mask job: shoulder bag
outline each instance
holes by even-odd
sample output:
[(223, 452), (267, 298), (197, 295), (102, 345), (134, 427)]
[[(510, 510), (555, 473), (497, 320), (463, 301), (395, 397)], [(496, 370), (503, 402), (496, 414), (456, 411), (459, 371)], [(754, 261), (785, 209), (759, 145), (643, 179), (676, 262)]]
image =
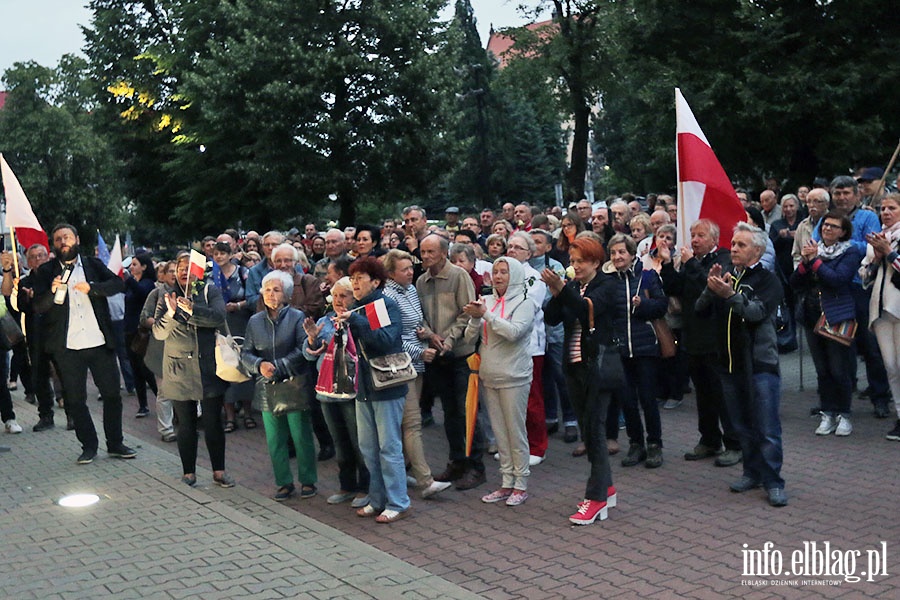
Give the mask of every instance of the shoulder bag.
[[(599, 389), (602, 391), (616, 391), (621, 389), (624, 385), (625, 381), (624, 368), (622, 362), (620, 353), (617, 346), (614, 344), (609, 346), (599, 345), (598, 350), (598, 355), (596, 360), (599, 368)], [(589, 297), (584, 298), (588, 305), (588, 310), (589, 332), (592, 336), (595, 330), (593, 303)]]
[(307, 410), (309, 406), (304, 387), (304, 378), (297, 376), (293, 376), (280, 381), (266, 381), (262, 384), (264, 399), (264, 406), (267, 406), (272, 413), (277, 416), (291, 412)]
[(215, 334), (216, 340), (215, 350), (216, 368), (216, 375), (224, 381), (232, 383), (240, 383), (248, 381), (250, 378), (244, 371), (241, 362), (241, 348), (242, 338), (232, 336), (226, 320), (225, 325), (227, 335), (223, 335), (217, 330)]
[(852, 319), (832, 325), (827, 322), (824, 311), (819, 318), (814, 328), (814, 332), (821, 336), (846, 346), (850, 346), (854, 340), (858, 324), (856, 320)]
[(360, 341), (359, 347), (370, 368), (371, 379), (375, 390), (383, 390), (402, 385), (416, 379), (418, 375), (413, 365), (411, 356), (405, 351), (377, 357), (369, 359)]

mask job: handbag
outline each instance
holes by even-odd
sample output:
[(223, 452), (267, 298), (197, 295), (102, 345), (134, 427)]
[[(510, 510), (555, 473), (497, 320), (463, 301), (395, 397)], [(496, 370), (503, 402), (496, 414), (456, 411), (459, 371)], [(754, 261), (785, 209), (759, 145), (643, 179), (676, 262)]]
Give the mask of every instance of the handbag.
[[(625, 378), (624, 369), (619, 350), (617, 345), (613, 344), (611, 345), (600, 345), (598, 351), (597, 362), (599, 374), (598, 379), (598, 389), (602, 391), (618, 391), (625, 385)], [(589, 334), (593, 334), (595, 330), (594, 321), (593, 301), (588, 297), (584, 298), (588, 305)]]
[(304, 377), (292, 376), (280, 381), (263, 381), (261, 386), (264, 397), (263, 402), (274, 415), (278, 416), (290, 412), (309, 410), (308, 395), (303, 391)]
[(7, 312), (0, 319), (0, 329), (11, 348), (21, 343), (25, 338), (24, 333), (14, 317)]
[(381, 390), (387, 389), (405, 384), (416, 379), (418, 375), (413, 365), (411, 356), (405, 351), (377, 357), (370, 360), (360, 342), (359, 346), (370, 367), (370, 372), (374, 390)]
[(675, 356), (677, 351), (676, 340), (674, 334), (665, 318), (660, 318), (651, 320), (651, 325), (655, 331), (660, 351), (661, 358), (671, 358)]
[(351, 400), (356, 398), (358, 381), (358, 361), (355, 344), (349, 328), (346, 329), (347, 339), (345, 344), (341, 330), (336, 330), (330, 342), (322, 359), (315, 388), (317, 396), (323, 401), (338, 400)]
[(215, 358), (216, 362), (216, 375), (224, 381), (232, 383), (241, 383), (249, 380), (250, 378), (244, 371), (241, 362), (241, 348), (238, 339), (243, 343), (243, 338), (236, 338), (231, 335), (226, 321), (225, 325), (227, 335), (223, 335), (216, 330)]
[(832, 340), (845, 346), (850, 346), (854, 340), (858, 325), (856, 320), (852, 319), (832, 325), (828, 323), (823, 311), (814, 328), (815, 333), (828, 339)]
[(143, 358), (146, 354), (149, 343), (151, 331), (151, 329), (141, 324), (136, 331), (134, 336), (131, 341), (129, 348), (136, 356)]

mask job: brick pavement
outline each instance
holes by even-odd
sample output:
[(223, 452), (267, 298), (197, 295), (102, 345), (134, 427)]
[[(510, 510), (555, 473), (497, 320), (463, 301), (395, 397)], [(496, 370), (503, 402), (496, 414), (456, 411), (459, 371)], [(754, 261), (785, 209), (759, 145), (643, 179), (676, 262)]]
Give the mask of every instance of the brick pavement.
[[(695, 409), (690, 395), (680, 409), (662, 412), (666, 462), (661, 469), (622, 468), (615, 456), (612, 473), (619, 492), (619, 507), (610, 510), (610, 519), (587, 527), (571, 527), (566, 519), (583, 493), (587, 462), (568, 455), (572, 448), (553, 435), (546, 463), (532, 469), (528, 503), (516, 508), (480, 503), (480, 496), (499, 484), (497, 463), (488, 459), (488, 483), (472, 492), (447, 491), (429, 502), (413, 497), (413, 517), (386, 528), (354, 517), (348, 506), (328, 506), (323, 499), (338, 487), (334, 460), (319, 464), (319, 496), (310, 500), (291, 499), (284, 507), (261, 503), (256, 507), (294, 510), (465, 589), (489, 598), (635, 598), (810, 597), (857, 598), (894, 597), (900, 588), (900, 562), (895, 558), (900, 536), (893, 504), (900, 490), (896, 474), (900, 445), (882, 440), (893, 421), (873, 419), (868, 402), (855, 400), (854, 433), (848, 438), (813, 436), (818, 421), (807, 416), (808, 407), (814, 403), (814, 371), (808, 357), (805, 363), (805, 391), (798, 391), (798, 354), (783, 357), (784, 393), (782, 407), (785, 453), (784, 475), (791, 506), (777, 510), (768, 506), (761, 491), (735, 495), (726, 486), (740, 475), (739, 467), (715, 468), (711, 462), (687, 463), (681, 456), (697, 442)], [(742, 548), (760, 550), (768, 540), (783, 555), (783, 570), (790, 570), (792, 553), (812, 541), (843, 551), (862, 550), (858, 572), (865, 569), (866, 552), (887, 541), (887, 576), (875, 576), (874, 581), (846, 582), (840, 577), (743, 577)], [(268, 496), (274, 489), (262, 428), (251, 431), (241, 429), (228, 436), (227, 465), (243, 488)], [(175, 446), (159, 442), (153, 419), (132, 420), (136, 399), (126, 399), (126, 431), (149, 446), (175, 453)], [(447, 451), (441, 426), (424, 429), (427, 456), (435, 472), (443, 468)], [(743, 586), (750, 579), (772, 582), (810, 580), (837, 582), (841, 585)], [(235, 508), (259, 520), (265, 517), (237, 504)], [(166, 475), (175, 482), (179, 474), (176, 461)], [(69, 454), (78, 454), (74, 442)]]
[[(275, 502), (244, 486), (226, 490), (210, 486), (211, 472), (199, 469), (200, 487), (192, 489), (179, 482), (177, 456), (126, 434), (126, 441), (139, 449), (137, 460), (112, 459), (102, 451), (92, 465), (75, 465), (79, 448), (73, 432), (66, 432), (63, 426), (48, 432), (1, 436), (0, 441), (12, 449), (0, 455), (0, 515), (0, 548), (0, 597), (12, 599), (192, 598), (217, 599), (314, 598), (318, 599), (477, 598), (475, 594)], [(92, 491), (103, 498), (97, 506), (64, 510), (52, 500), (78, 491)], [(15, 393), (18, 420), (29, 425), (36, 421), (36, 410)]]

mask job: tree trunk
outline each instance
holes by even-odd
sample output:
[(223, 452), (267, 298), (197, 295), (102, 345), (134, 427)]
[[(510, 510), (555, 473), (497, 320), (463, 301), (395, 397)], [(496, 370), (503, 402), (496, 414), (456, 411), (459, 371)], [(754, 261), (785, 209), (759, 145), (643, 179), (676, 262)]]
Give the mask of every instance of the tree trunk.
[(573, 95), (573, 99), (578, 105), (574, 106), (574, 132), (570, 166), (567, 175), (567, 182), (570, 194), (577, 201), (584, 198), (585, 179), (587, 170), (589, 130), (590, 122), (590, 108), (581, 103), (580, 96)]

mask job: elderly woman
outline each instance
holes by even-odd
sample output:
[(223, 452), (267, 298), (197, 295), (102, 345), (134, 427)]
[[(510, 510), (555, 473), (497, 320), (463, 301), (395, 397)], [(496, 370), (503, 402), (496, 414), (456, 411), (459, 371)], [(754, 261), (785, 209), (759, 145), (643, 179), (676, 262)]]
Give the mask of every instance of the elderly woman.
[[(656, 271), (644, 271), (636, 255), (636, 243), (626, 234), (616, 234), (609, 241), (610, 261), (603, 266), (603, 272), (611, 275), (616, 290), (613, 310), (613, 332), (618, 342), (625, 373), (625, 388), (622, 395), (623, 411), (630, 444), (628, 453), (621, 463), (626, 467), (634, 466), (646, 460), (646, 468), (657, 468), (663, 464), (660, 414), (656, 399), (656, 388), (659, 347), (655, 331), (650, 321), (664, 316), (669, 306)], [(641, 410), (646, 424), (646, 445), (644, 438), (644, 425), (641, 420)]]
[(865, 286), (872, 289), (868, 326), (875, 334), (881, 351), (898, 417), (896, 426), (884, 436), (889, 440), (900, 441), (900, 289), (895, 283), (900, 272), (900, 260), (898, 260), (898, 241), (900, 241), (900, 194), (894, 193), (883, 198), (880, 210), (883, 229), (880, 233), (873, 233), (866, 236), (868, 244), (865, 258), (859, 271)]
[(476, 256), (473, 244), (455, 243), (450, 248), (449, 255), (449, 259), (451, 263), (464, 269), (470, 276), (473, 282), (474, 288), (477, 296), (481, 295), (485, 284), (484, 279), (476, 270)]
[(564, 366), (569, 394), (576, 412), (591, 467), (583, 501), (578, 504), (578, 510), (568, 518), (572, 524), (587, 525), (607, 518), (608, 508), (616, 505), (616, 491), (613, 485), (606, 442), (606, 420), (613, 387), (618, 384), (601, 377), (599, 355), (617, 351), (612, 332), (612, 308), (614, 291), (612, 279), (598, 271), (606, 255), (600, 242), (588, 237), (574, 239), (569, 247), (570, 265), (575, 274), (573, 280), (567, 284), (551, 269), (542, 270), (542, 278), (553, 296), (545, 308), (545, 321), (552, 325), (562, 323), (564, 327)]
[(638, 256), (643, 257), (649, 252), (653, 242), (653, 236), (650, 221), (650, 217), (647, 213), (641, 212), (630, 219), (629, 226), (632, 237), (637, 244), (637, 252)]
[[(292, 439), (296, 450), (298, 467), (298, 479), (301, 484), (300, 498), (305, 499), (315, 496), (317, 478), (315, 449), (309, 407), (308, 387), (303, 380), (310, 378), (309, 363), (303, 356), (303, 341), (306, 336), (303, 329), (304, 313), (289, 304), (295, 282), (289, 274), (278, 270), (268, 273), (262, 280), (261, 296), (266, 309), (253, 315), (248, 323), (242, 351), (242, 362), (247, 372), (257, 377), (256, 388), (261, 400), (261, 408), (269, 453), (277, 487), (273, 500), (285, 501), (295, 493), (295, 486), (289, 460), (288, 439)], [(296, 388), (291, 402), (276, 404), (271, 386), (286, 385), (291, 378), (301, 379), (290, 384)]]
[(422, 489), (422, 498), (428, 498), (450, 487), (453, 483), (435, 481), (425, 456), (421, 435), (422, 422), (419, 402), (424, 384), (424, 354), (429, 351), (427, 343), (419, 339), (416, 330), (424, 320), (424, 317), (416, 289), (413, 283), (413, 259), (410, 254), (397, 250), (391, 250), (382, 258), (388, 277), (384, 290), (384, 295), (398, 303), (402, 317), (402, 348), (413, 358), (413, 365), (418, 375), (415, 381), (411, 382), (407, 393), (402, 422), (403, 442), (403, 452), (410, 465), (410, 472)]
[(369, 320), (357, 310), (338, 313), (338, 323), (348, 323), (359, 348), (359, 366), (358, 391), (356, 400), (358, 432), (360, 447), (370, 473), (369, 504), (356, 512), (361, 517), (376, 517), (376, 523), (391, 523), (407, 516), (410, 502), (406, 489), (406, 477), (402, 446), (401, 425), (408, 386), (404, 384), (380, 390), (375, 390), (369, 360), (402, 351), (402, 314), (396, 302), (383, 294), (382, 289), (387, 279), (387, 274), (382, 263), (372, 256), (355, 260), (349, 269), (357, 309), (377, 301), (383, 302), (388, 315), (389, 324), (373, 329)]
[(842, 212), (828, 212), (820, 223), (820, 243), (810, 239), (801, 251), (801, 261), (790, 280), (791, 286), (804, 297), (803, 316), (807, 330), (807, 340), (816, 370), (821, 410), (821, 422), (815, 434), (846, 436), (852, 432), (850, 414), (855, 354), (851, 347), (815, 333), (813, 329), (824, 312), (827, 323), (835, 325), (856, 318), (855, 305), (851, 290), (851, 284), (863, 258), (862, 253), (851, 243), (852, 223)]
[(204, 436), (212, 467), (214, 483), (222, 487), (234, 487), (235, 481), (225, 470), (225, 435), (221, 416), (226, 383), (216, 376), (215, 347), (215, 332), (225, 321), (225, 305), (220, 291), (215, 287), (200, 283), (197, 292), (189, 282), (190, 254), (182, 251), (176, 258), (176, 283), (174, 291), (162, 294), (163, 300), (157, 306), (151, 331), (155, 339), (164, 341), (163, 376), (160, 395), (173, 402), (174, 413), (178, 420), (177, 443), (183, 467), (182, 482), (190, 486), (197, 485), (196, 462), (198, 442), (198, 402), (202, 409)]
[(528, 263), (536, 252), (536, 245), (531, 235), (523, 231), (517, 231), (511, 235), (508, 241), (508, 255), (522, 264), (524, 271), (525, 298), (532, 303), (534, 323), (529, 340), (529, 350), (533, 363), (533, 376), (528, 398), (527, 415), (527, 429), (530, 452), (530, 466), (536, 466), (543, 462), (548, 446), (548, 436), (544, 403), (543, 369), (546, 344), (546, 329), (544, 324), (543, 307), (547, 298), (547, 289), (538, 272)]
[(498, 448), (502, 481), (500, 488), (482, 497), (484, 503), (504, 502), (508, 506), (519, 506), (527, 500), (527, 481), (530, 474), (528, 432), (526, 428), (526, 416), (532, 379), (532, 359), (528, 340), (535, 325), (535, 303), (526, 296), (525, 269), (519, 261), (512, 257), (500, 257), (493, 263), (492, 274), (494, 284), (492, 297), (473, 301), (464, 307), (464, 312), (470, 317), (465, 337), (473, 339), (481, 338), (479, 377)]
[[(353, 398), (335, 398), (318, 395), (328, 429), (334, 441), (338, 466), (338, 475), (340, 490), (326, 499), (327, 504), (338, 504), (352, 500), (352, 508), (362, 508), (368, 504), (369, 473), (360, 449), (357, 428), (355, 402)], [(333, 310), (328, 313), (317, 322), (308, 317), (304, 320), (303, 326), (306, 333), (306, 338), (303, 343), (303, 351), (307, 361), (318, 361), (320, 367), (326, 349), (335, 335), (343, 336), (346, 348), (347, 328), (336, 330), (334, 326), (335, 315), (348, 310), (353, 301), (352, 285), (348, 277), (342, 277), (336, 281), (330, 290)]]

